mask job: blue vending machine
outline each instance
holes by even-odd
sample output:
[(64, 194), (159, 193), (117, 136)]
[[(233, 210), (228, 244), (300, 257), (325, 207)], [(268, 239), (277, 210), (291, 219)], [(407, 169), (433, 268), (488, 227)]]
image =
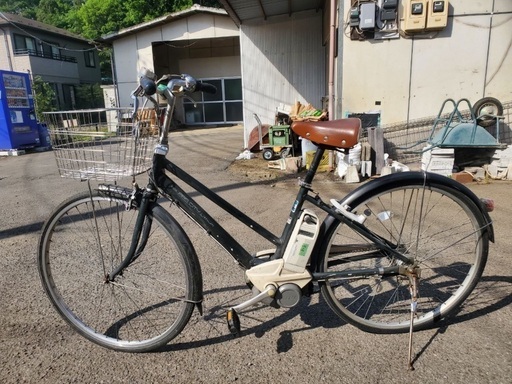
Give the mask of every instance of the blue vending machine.
[(31, 90), (29, 74), (23, 73), (0, 70), (0, 150), (14, 150), (34, 148), (40, 145), (39, 129), (35, 113), (33, 95)]

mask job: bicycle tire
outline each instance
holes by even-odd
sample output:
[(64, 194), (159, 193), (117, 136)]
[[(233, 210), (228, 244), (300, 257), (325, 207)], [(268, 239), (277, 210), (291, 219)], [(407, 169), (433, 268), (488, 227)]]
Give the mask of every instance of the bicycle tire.
[(194, 306), (202, 297), (202, 276), (196, 253), (184, 231), (168, 212), (155, 202), (150, 205), (146, 219), (152, 224), (147, 241), (140, 255), (111, 282), (105, 276), (118, 265), (129, 247), (138, 211), (134, 209), (126, 210), (128, 199), (123, 197), (108, 197), (96, 191), (78, 194), (64, 202), (57, 208), (43, 227), (38, 249), (38, 267), (43, 286), (53, 305), (61, 316), (80, 334), (91, 341), (104, 347), (125, 352), (147, 352), (163, 346), (179, 334), (190, 319)]
[[(501, 102), (497, 99), (492, 97), (484, 97), (476, 102), (473, 106), (473, 112), (477, 120), (478, 125), (485, 127), (491, 127), (497, 123), (497, 116), (503, 116), (503, 106)], [(485, 114), (485, 116), (481, 117), (480, 116)]]
[[(395, 175), (386, 176), (388, 182), (379, 180), (375, 188), (368, 184), (365, 193), (354, 193), (341, 202), (358, 214), (364, 213), (368, 216), (364, 225), (380, 236), (390, 241), (420, 267), (421, 275), (419, 280), (417, 310), (414, 320), (414, 330), (429, 328), (456, 310), (478, 283), (486, 263), (492, 228), (476, 199), (467, 188), (453, 186), (455, 182), (446, 178), (430, 176), (428, 182), (421, 176), (402, 177)], [(375, 333), (401, 333), (410, 331), (411, 297), (408, 277), (395, 276), (391, 277), (354, 278), (341, 280), (329, 279), (321, 283), (322, 294), (330, 307), (339, 317), (365, 331)], [(329, 272), (363, 268), (392, 266), (403, 262), (397, 261), (382, 253), (368, 257), (372, 245), (341, 222), (333, 220), (326, 230), (326, 235), (319, 267), (322, 272)], [(349, 244), (353, 246), (348, 252)]]

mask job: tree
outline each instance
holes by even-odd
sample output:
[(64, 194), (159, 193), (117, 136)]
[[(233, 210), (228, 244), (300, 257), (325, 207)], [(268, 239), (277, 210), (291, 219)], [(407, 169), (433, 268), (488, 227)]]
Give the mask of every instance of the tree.
[(0, 0), (0, 11), (15, 14), (28, 18), (35, 19), (36, 15), (36, 9), (39, 3), (39, 0)]
[(193, 0), (156, 0), (149, 2), (142, 0), (86, 0), (80, 7), (70, 10), (68, 18), (76, 21), (72, 27), (75, 33), (78, 33), (87, 38), (95, 39), (107, 34), (150, 20), (168, 13), (184, 9), (192, 6)]
[(104, 108), (103, 91), (99, 84), (81, 84), (75, 87), (76, 107), (77, 109), (100, 108)]
[(41, 22), (47, 24), (52, 25), (59, 28), (66, 29), (70, 27), (70, 24), (68, 19), (68, 15), (73, 6), (73, 0), (40, 0), (38, 6), (36, 10), (36, 19)]
[(194, 3), (199, 4), (203, 6), (215, 8), (221, 8), (221, 5), (219, 1), (217, 0), (195, 0)]
[(56, 95), (54, 90), (49, 83), (45, 82), (40, 76), (34, 76), (32, 85), (32, 89), (34, 94), (34, 99), (36, 116), (41, 119), (43, 112), (49, 112), (55, 110), (56, 99)]

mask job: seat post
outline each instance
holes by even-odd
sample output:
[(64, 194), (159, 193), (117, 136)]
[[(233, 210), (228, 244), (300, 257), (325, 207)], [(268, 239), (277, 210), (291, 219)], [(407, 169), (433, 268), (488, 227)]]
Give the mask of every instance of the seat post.
[(325, 151), (325, 148), (318, 146), (311, 164), (309, 169), (306, 174), (304, 179), (304, 183), (311, 184), (319, 166), (320, 166), (321, 161)]

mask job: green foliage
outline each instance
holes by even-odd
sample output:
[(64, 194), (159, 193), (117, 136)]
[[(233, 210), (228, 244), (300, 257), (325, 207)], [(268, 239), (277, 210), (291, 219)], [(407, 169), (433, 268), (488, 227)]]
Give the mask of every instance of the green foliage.
[(40, 0), (0, 0), (0, 11), (6, 12), (19, 15), (28, 18), (35, 19), (36, 15), (36, 9)]
[(75, 32), (80, 34), (86, 38), (95, 39), (99, 37), (139, 23), (151, 20), (162, 15), (189, 7), (193, 4), (193, 0), (177, 0), (173, 1), (163, 0), (156, 0), (149, 2), (142, 0), (87, 0), (77, 9), (71, 10), (69, 14), (75, 14), (73, 19), (77, 21), (72, 27)]
[(36, 18), (38, 21), (64, 29), (69, 28), (70, 24), (69, 25), (68, 15), (71, 10), (73, 5), (71, 0), (40, 0), (35, 12)]
[(56, 95), (54, 90), (49, 83), (43, 81), (40, 76), (35, 76), (33, 80), (32, 89), (34, 96), (35, 108), (36, 116), (40, 119), (43, 112), (49, 112), (55, 110), (55, 105)]
[(218, 0), (154, 0), (150, 1), (144, 0), (0, 0), (0, 11), (13, 13), (64, 29), (66, 29), (90, 39), (95, 39), (118, 30), (151, 20), (169, 13), (179, 11), (190, 7), (195, 3), (212, 7), (220, 7)]
[(215, 8), (221, 8), (221, 6), (218, 0), (198, 0), (200, 1), (195, 1), (193, 2), (203, 6)]
[(77, 10), (76, 15), (81, 31), (79, 31), (84, 37), (94, 39), (110, 32), (118, 30), (121, 26), (126, 12), (125, 5), (126, 3), (122, 0), (88, 0)]
[(103, 92), (99, 84), (82, 84), (75, 87), (76, 109), (104, 108)]
[(112, 65), (111, 61), (112, 53), (112, 48), (104, 47), (98, 52), (101, 72), (102, 76), (102, 84), (112, 84)]

